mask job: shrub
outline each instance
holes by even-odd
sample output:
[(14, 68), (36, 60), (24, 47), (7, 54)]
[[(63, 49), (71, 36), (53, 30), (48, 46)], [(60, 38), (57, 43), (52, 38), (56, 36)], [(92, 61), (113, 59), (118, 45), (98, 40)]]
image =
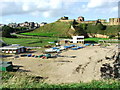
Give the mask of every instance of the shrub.
[(115, 35), (110, 35), (109, 38), (111, 38), (115, 37)]

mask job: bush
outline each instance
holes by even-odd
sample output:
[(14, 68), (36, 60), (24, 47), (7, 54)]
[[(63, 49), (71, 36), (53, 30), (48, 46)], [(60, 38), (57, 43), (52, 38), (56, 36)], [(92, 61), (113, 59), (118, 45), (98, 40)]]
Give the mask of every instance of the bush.
[(14, 29), (8, 26), (3, 26), (2, 29), (2, 37), (11, 37), (10, 33), (13, 33), (14, 31)]
[(110, 35), (109, 38), (111, 38), (115, 37), (115, 35)]
[(99, 23), (97, 25), (97, 29), (100, 30), (105, 30), (106, 28), (103, 24)]

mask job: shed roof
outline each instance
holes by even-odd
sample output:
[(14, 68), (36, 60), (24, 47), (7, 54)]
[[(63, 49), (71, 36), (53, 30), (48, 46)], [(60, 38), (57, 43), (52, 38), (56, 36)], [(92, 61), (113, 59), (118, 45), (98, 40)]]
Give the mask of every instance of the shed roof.
[(13, 45), (1, 47), (0, 49), (16, 49), (23, 48), (25, 46), (21, 46), (17, 44), (11, 44)]
[(11, 66), (11, 64), (0, 64), (0, 67), (6, 67)]

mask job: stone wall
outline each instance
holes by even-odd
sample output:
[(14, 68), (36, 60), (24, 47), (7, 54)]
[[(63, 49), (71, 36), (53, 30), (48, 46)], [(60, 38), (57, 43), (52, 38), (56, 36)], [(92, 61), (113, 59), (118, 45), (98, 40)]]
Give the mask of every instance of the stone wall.
[(98, 19), (99, 22), (103, 23), (107, 22), (106, 19)]
[(95, 37), (102, 38), (109, 38), (109, 36), (100, 34), (96, 34)]
[(65, 22), (70, 22), (75, 20), (73, 19), (69, 20), (60, 20), (58, 21)]
[(109, 25), (120, 25), (120, 18), (109, 18)]
[(104, 25), (120, 25), (120, 18), (109, 18), (109, 22), (108, 23), (106, 19), (102, 19), (94, 20), (84, 21), (84, 17), (81, 16), (77, 18), (79, 19), (75, 20), (79, 23), (87, 23), (85, 24), (89, 23), (93, 23), (96, 24), (98, 20), (100, 22)]
[(96, 23), (98, 21), (96, 20), (92, 21), (76, 21), (79, 23), (87, 23), (85, 24), (92, 23)]
[(104, 38), (109, 38), (109, 36), (100, 34), (90, 34), (89, 32), (88, 36), (91, 37)]

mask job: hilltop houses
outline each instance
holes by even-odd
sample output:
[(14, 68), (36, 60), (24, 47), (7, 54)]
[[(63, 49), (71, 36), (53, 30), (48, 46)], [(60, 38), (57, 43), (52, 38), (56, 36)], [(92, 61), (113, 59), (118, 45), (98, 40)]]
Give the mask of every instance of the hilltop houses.
[(10, 23), (7, 25), (13, 28), (20, 27), (26, 27), (33, 28), (37, 28), (41, 26), (45, 26), (43, 25), (47, 24), (47, 22), (43, 22), (39, 24), (40, 23), (31, 22), (27, 22), (27, 21), (23, 23), (17, 23), (19, 24), (15, 23)]
[(13, 28), (20, 27), (25, 27), (36, 28), (41, 26), (37, 23), (31, 22), (27, 22), (27, 21), (23, 23), (17, 23), (19, 24), (15, 23), (10, 23), (7, 25)]

